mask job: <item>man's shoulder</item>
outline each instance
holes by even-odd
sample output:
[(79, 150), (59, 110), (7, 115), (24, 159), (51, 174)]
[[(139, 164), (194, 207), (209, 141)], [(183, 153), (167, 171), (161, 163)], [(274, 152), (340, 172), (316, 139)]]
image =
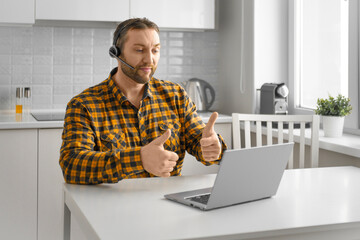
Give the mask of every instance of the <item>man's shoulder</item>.
[(108, 91), (108, 87), (107, 80), (104, 80), (98, 84), (90, 87), (84, 90), (80, 93), (76, 95), (72, 98), (70, 102), (77, 102), (85, 104), (91, 102), (103, 101), (105, 96)]

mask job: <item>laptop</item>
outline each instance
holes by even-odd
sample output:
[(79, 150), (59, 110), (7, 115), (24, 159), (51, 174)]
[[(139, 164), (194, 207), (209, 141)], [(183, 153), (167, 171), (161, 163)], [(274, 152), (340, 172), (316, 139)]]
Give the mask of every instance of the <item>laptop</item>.
[(183, 192), (168, 194), (164, 196), (167, 199), (183, 204), (203, 210), (209, 210), (233, 205), (268, 198), (275, 195), (281, 180), (284, 171), (293, 149), (294, 143), (284, 143), (280, 144), (244, 149), (226, 150), (221, 161), (219, 170), (214, 183), (213, 187)]

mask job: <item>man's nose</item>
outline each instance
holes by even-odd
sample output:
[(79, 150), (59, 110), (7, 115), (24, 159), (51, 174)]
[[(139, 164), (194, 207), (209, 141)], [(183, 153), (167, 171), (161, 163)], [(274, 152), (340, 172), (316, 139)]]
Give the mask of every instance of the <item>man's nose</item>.
[(152, 61), (153, 57), (153, 53), (150, 51), (146, 51), (146, 53), (144, 55), (144, 62), (147, 64), (151, 64), (153, 60)]

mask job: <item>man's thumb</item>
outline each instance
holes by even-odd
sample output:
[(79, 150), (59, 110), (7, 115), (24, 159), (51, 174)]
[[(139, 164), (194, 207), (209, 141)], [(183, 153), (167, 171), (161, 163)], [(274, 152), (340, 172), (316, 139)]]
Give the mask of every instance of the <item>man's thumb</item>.
[(155, 144), (155, 145), (159, 145), (159, 146), (164, 144), (171, 135), (171, 131), (172, 130), (168, 129), (164, 132), (165, 133), (151, 142)]
[(217, 119), (218, 115), (218, 113), (217, 112), (213, 112), (209, 119), (209, 120), (205, 127), (203, 131), (202, 137), (209, 137), (214, 131), (214, 125)]

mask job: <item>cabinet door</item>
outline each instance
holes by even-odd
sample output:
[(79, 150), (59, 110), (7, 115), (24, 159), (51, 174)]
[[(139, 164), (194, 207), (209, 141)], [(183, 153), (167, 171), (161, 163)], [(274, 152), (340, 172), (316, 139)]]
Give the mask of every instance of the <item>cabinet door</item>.
[(173, 28), (196, 29), (215, 29), (215, 0), (154, 0), (150, 1), (138, 0), (131, 0), (130, 13), (130, 17), (146, 17), (157, 24), (160, 28)]
[[(63, 238), (64, 206), (63, 197), (63, 186), (64, 182), (62, 172), (59, 164), (60, 150), (62, 142), (61, 136), (63, 129), (39, 129), (39, 167), (38, 184), (39, 188), (38, 199), (38, 240), (62, 240)], [(71, 222), (71, 239), (82, 240), (86, 240), (86, 239), (79, 226), (77, 219), (72, 217)]]
[[(220, 166), (216, 165), (206, 166), (196, 160), (196, 158), (191, 155), (187, 153), (186, 153), (182, 170), (182, 176), (191, 175), (204, 174), (217, 173)], [(230, 123), (216, 123), (214, 126), (215, 131), (222, 136), (229, 149), (233, 148), (232, 147), (232, 137), (231, 128), (232, 124)]]
[(54, 0), (36, 0), (36, 19), (41, 20), (55, 20), (90, 21), (112, 21), (119, 22), (125, 20), (129, 17), (129, 0), (61, 0), (62, 1)]
[(62, 189), (64, 181), (59, 163), (60, 149), (62, 141), (61, 137), (62, 129), (39, 129), (39, 165), (38, 184), (39, 188), (38, 199), (38, 240), (45, 240), (49, 239), (58, 240), (63, 239), (63, 193)]
[(36, 239), (37, 225), (37, 129), (28, 129), (26, 130), (0, 130), (0, 187), (1, 191), (0, 204), (0, 239)]
[(1, 0), (0, 15), (0, 23), (8, 23), (29, 24), (34, 24), (35, 20), (34, 16), (35, 14), (35, 0)]

